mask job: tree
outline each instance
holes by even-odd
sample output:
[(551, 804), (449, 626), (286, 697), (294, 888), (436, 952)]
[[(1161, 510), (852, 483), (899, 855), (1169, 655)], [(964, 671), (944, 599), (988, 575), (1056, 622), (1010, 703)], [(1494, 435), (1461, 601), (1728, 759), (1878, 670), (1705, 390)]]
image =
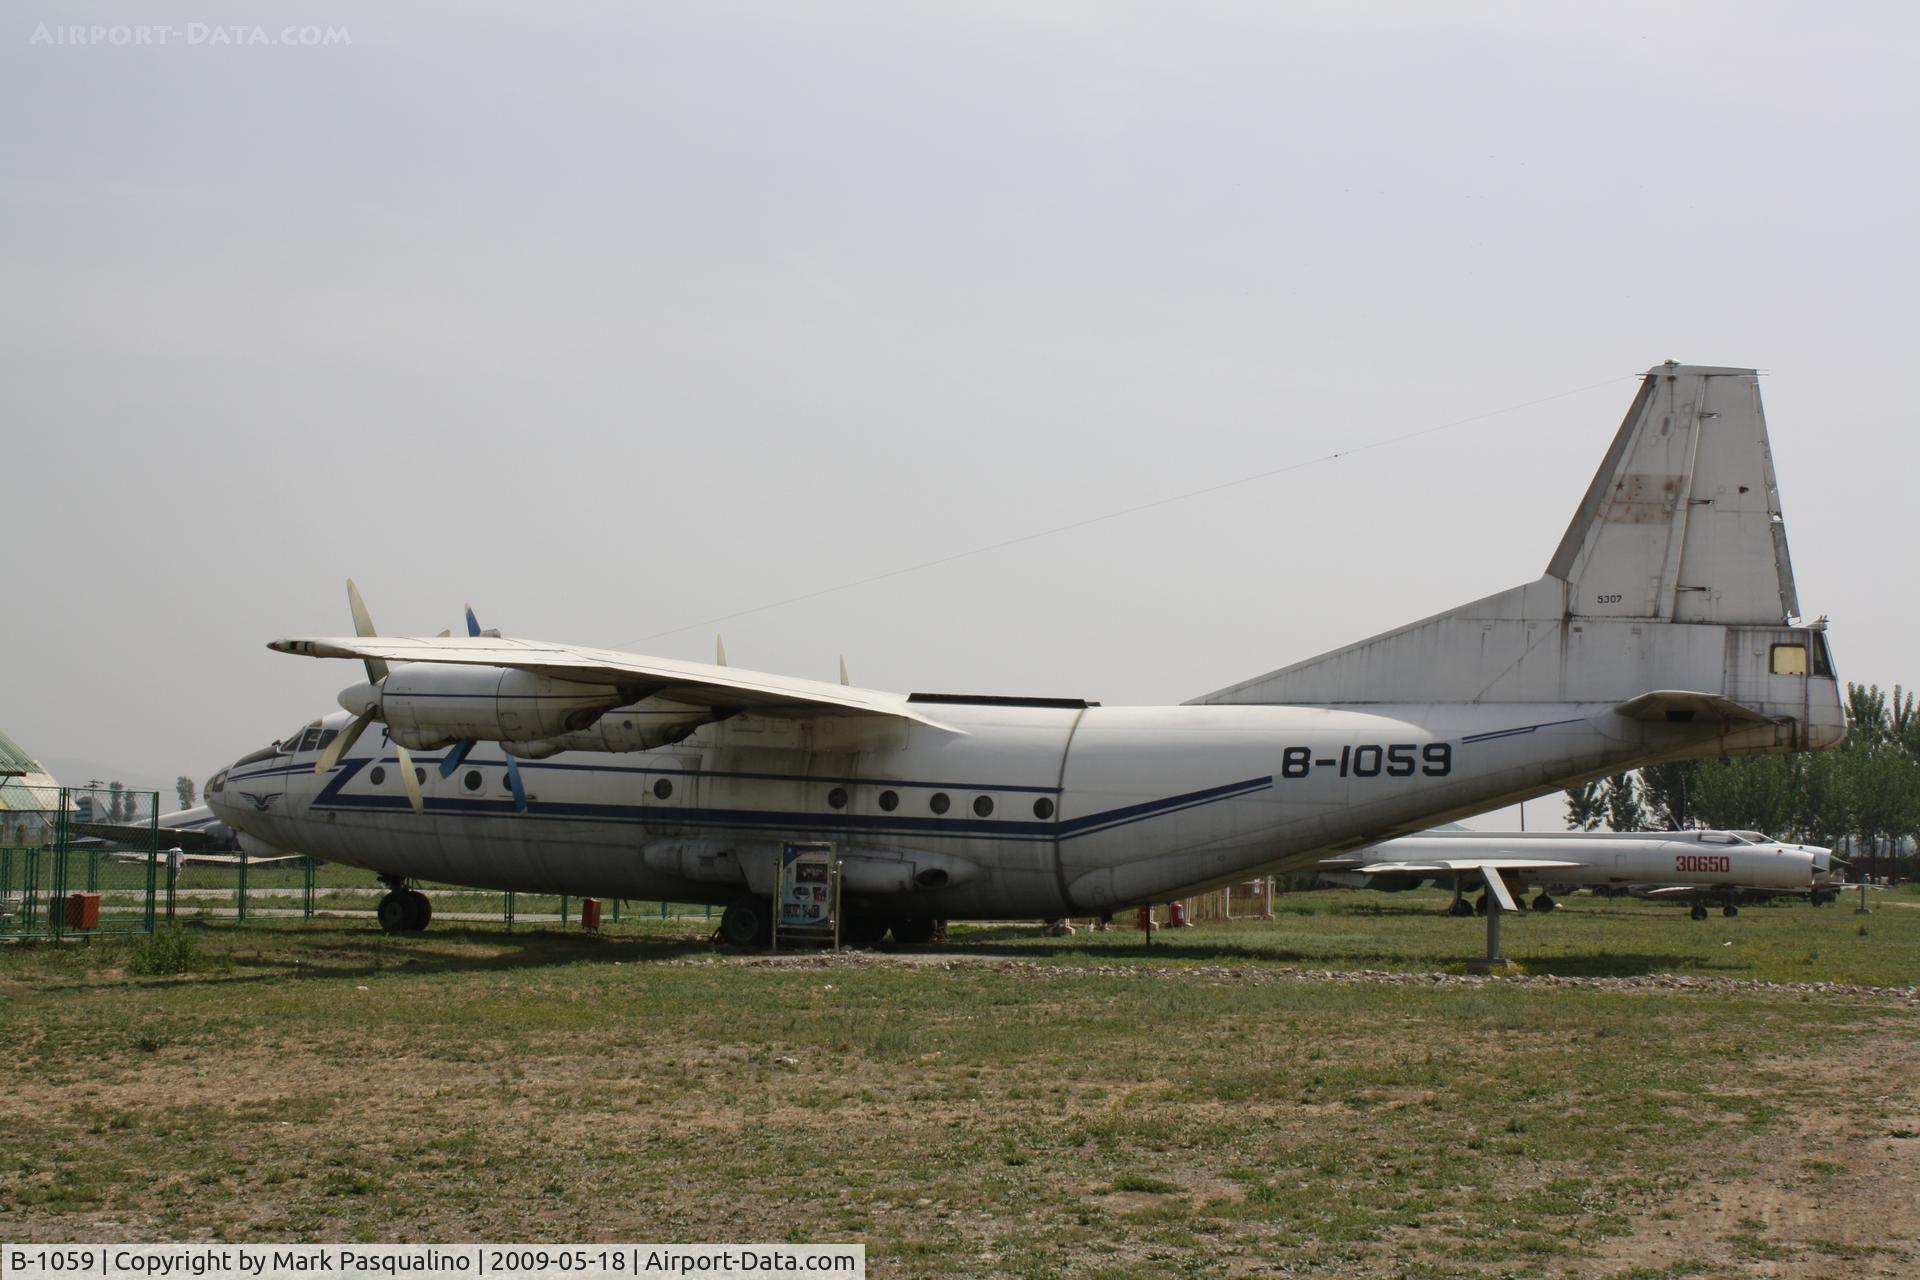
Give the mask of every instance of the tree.
[(1606, 785), (1607, 822), (1611, 830), (1618, 832), (1633, 832), (1645, 829), (1644, 816), (1632, 774), (1622, 772), (1608, 779)]
[(108, 807), (109, 821), (118, 824), (127, 821), (126, 798), (122, 782), (116, 780), (109, 782), (109, 800)]
[(176, 791), (181, 810), (193, 808), (195, 787), (192, 779), (184, 774), (176, 778)]
[(1607, 805), (1603, 784), (1598, 779), (1567, 789), (1568, 805), (1568, 826), (1569, 830), (1592, 831), (1598, 828), (1607, 815)]
[(1696, 822), (1718, 829), (1747, 829), (1789, 839), (1801, 830), (1796, 794), (1800, 757), (1774, 755), (1736, 759), (1723, 758), (1698, 762), (1688, 785), (1690, 816)]
[(1684, 761), (1643, 767), (1638, 772), (1639, 787), (1653, 827), (1666, 830), (1683, 830), (1695, 825), (1690, 800), (1690, 792), (1698, 761)]

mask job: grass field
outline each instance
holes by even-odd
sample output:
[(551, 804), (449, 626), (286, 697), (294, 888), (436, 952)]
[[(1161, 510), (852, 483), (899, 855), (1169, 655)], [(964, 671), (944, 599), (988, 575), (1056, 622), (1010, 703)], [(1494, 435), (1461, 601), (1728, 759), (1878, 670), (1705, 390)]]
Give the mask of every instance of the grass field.
[[(1437, 894), (1316, 893), (1282, 901), (1281, 919), (1165, 933), (1147, 950), (1132, 931), (1050, 940), (1031, 928), (962, 928), (940, 953), (851, 959), (723, 957), (707, 948), (699, 921), (632, 923), (599, 938), (556, 930), (451, 929), (392, 939), (361, 923), (206, 925), (148, 943), (0, 947), (0, 1037), (10, 1124), (0, 1125), (0, 1238), (855, 1240), (867, 1243), (873, 1276), (1458, 1275), (1906, 1275), (1920, 1262), (1920, 1006), (1910, 994), (1839, 992), (1814, 983), (1910, 987), (1920, 969), (1920, 896), (1880, 893), (1869, 918), (1840, 907), (1761, 907), (1695, 924), (1673, 907), (1594, 903), (1507, 923), (1508, 950), (1532, 976), (1519, 981), (1440, 976), (1481, 947), (1480, 922), (1441, 918)], [(1335, 981), (1306, 971), (1372, 971)]]

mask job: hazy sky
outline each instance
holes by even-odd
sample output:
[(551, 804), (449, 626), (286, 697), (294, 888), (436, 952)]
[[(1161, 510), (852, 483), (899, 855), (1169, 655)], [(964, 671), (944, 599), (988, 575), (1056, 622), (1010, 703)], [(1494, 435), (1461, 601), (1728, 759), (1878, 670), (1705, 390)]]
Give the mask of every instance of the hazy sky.
[[(1632, 375), (1663, 359), (1761, 367), (1803, 607), (1829, 615), (1844, 677), (1916, 683), (1914, 309), (1920, 201), (1920, 14), (1910, 5), (701, 4), (225, 6), (14, 5), (0, 34), (0, 515), (9, 531), (0, 726), (53, 767), (197, 779), (331, 706), (356, 669), (269, 653), (269, 638), (350, 631), (342, 580), (357, 578), (382, 629), (421, 633), (456, 624), (465, 601), (506, 632), (706, 659), (720, 629), (734, 664), (830, 679), (843, 652), (857, 683), (886, 688), (1080, 695), (1113, 703), (1177, 701), (1539, 575), (1633, 393)], [(1548, 396), (1550, 401), (1193, 499), (722, 623), (710, 618)], [(341, 29), (349, 43), (253, 45), (210, 34), (226, 22)], [(167, 26), (167, 44), (49, 43), (61, 26)]]

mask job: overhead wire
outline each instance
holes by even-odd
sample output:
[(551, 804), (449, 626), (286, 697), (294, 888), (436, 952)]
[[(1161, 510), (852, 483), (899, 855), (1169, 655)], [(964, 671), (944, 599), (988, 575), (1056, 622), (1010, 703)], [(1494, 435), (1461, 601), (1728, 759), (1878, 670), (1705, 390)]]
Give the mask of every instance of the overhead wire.
[(1217, 493), (1542, 405), (1645, 376), (1637, 373), (1610, 377), (1593, 383), (1366, 442), (1226, 480), (968, 548), (964, 550), (823, 587), (639, 637), (625, 644), (640, 644), (723, 623), (920, 572), (963, 560)]

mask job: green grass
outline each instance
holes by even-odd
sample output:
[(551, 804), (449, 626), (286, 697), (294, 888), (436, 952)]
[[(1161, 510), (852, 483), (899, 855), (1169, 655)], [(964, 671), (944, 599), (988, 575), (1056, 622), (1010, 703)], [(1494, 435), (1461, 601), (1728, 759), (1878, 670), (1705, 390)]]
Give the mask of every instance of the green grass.
[[(1572, 896), (1555, 912), (1509, 914), (1502, 923), (1503, 952), (1528, 974), (1585, 977), (1663, 974), (1786, 982), (1829, 982), (1905, 986), (1920, 982), (1920, 909), (1897, 904), (1920, 901), (1920, 890), (1872, 894), (1873, 917), (1855, 917), (1852, 898), (1816, 909), (1803, 902), (1745, 905), (1737, 918), (1722, 917), (1716, 907), (1705, 921), (1693, 921), (1683, 905)], [(1156, 933), (1152, 948), (1142, 948), (1142, 934), (1118, 921), (1109, 933), (1084, 932), (1067, 939), (1047, 938), (1032, 928), (981, 926), (955, 932), (972, 950), (1035, 959), (1140, 960), (1172, 965), (1249, 964), (1399, 971), (1459, 970), (1466, 959), (1484, 954), (1486, 921), (1443, 916), (1448, 895), (1431, 890), (1392, 894), (1355, 890), (1282, 895), (1273, 922), (1238, 921)]]
[[(193, 957), (175, 973), (136, 971), (151, 942), (0, 946), (0, 1085), (26, 1122), (0, 1126), (0, 1237), (54, 1238), (856, 1240), (867, 1243), (874, 1276), (1152, 1276), (1286, 1270), (1385, 1275), (1737, 1274), (1746, 1267), (1909, 1261), (1907, 1241), (1855, 1235), (1822, 1210), (1819, 1239), (1796, 1240), (1733, 1205), (1731, 1188), (1778, 1184), (1837, 1207), (1872, 1201), (1878, 1159), (1905, 1160), (1913, 1108), (1888, 1110), (1888, 1088), (1920, 1068), (1920, 1034), (1907, 1001), (1754, 990), (1679, 992), (1505, 983), (1328, 982), (1296, 976), (1298, 969), (1436, 970), (1478, 951), (1481, 922), (1437, 916), (1438, 895), (1307, 894), (1272, 924), (1242, 923), (1163, 934), (1150, 949), (1128, 932), (1053, 940), (1007, 926), (957, 930), (955, 950), (985, 962), (763, 966), (719, 960), (699, 941), (700, 921), (631, 923), (600, 938), (558, 929), (443, 929), (395, 939), (362, 924), (211, 925), (180, 930)], [(1697, 924), (1669, 907), (1588, 904), (1507, 923), (1511, 950), (1533, 974), (1632, 976), (1650, 973), (1900, 985), (1920, 957), (1920, 910), (1880, 910), (1861, 939), (1849, 910), (1763, 907)], [(1726, 1191), (1727, 1212), (1661, 1257), (1608, 1262), (1646, 1234), (1690, 1226), (1697, 1206)]]

